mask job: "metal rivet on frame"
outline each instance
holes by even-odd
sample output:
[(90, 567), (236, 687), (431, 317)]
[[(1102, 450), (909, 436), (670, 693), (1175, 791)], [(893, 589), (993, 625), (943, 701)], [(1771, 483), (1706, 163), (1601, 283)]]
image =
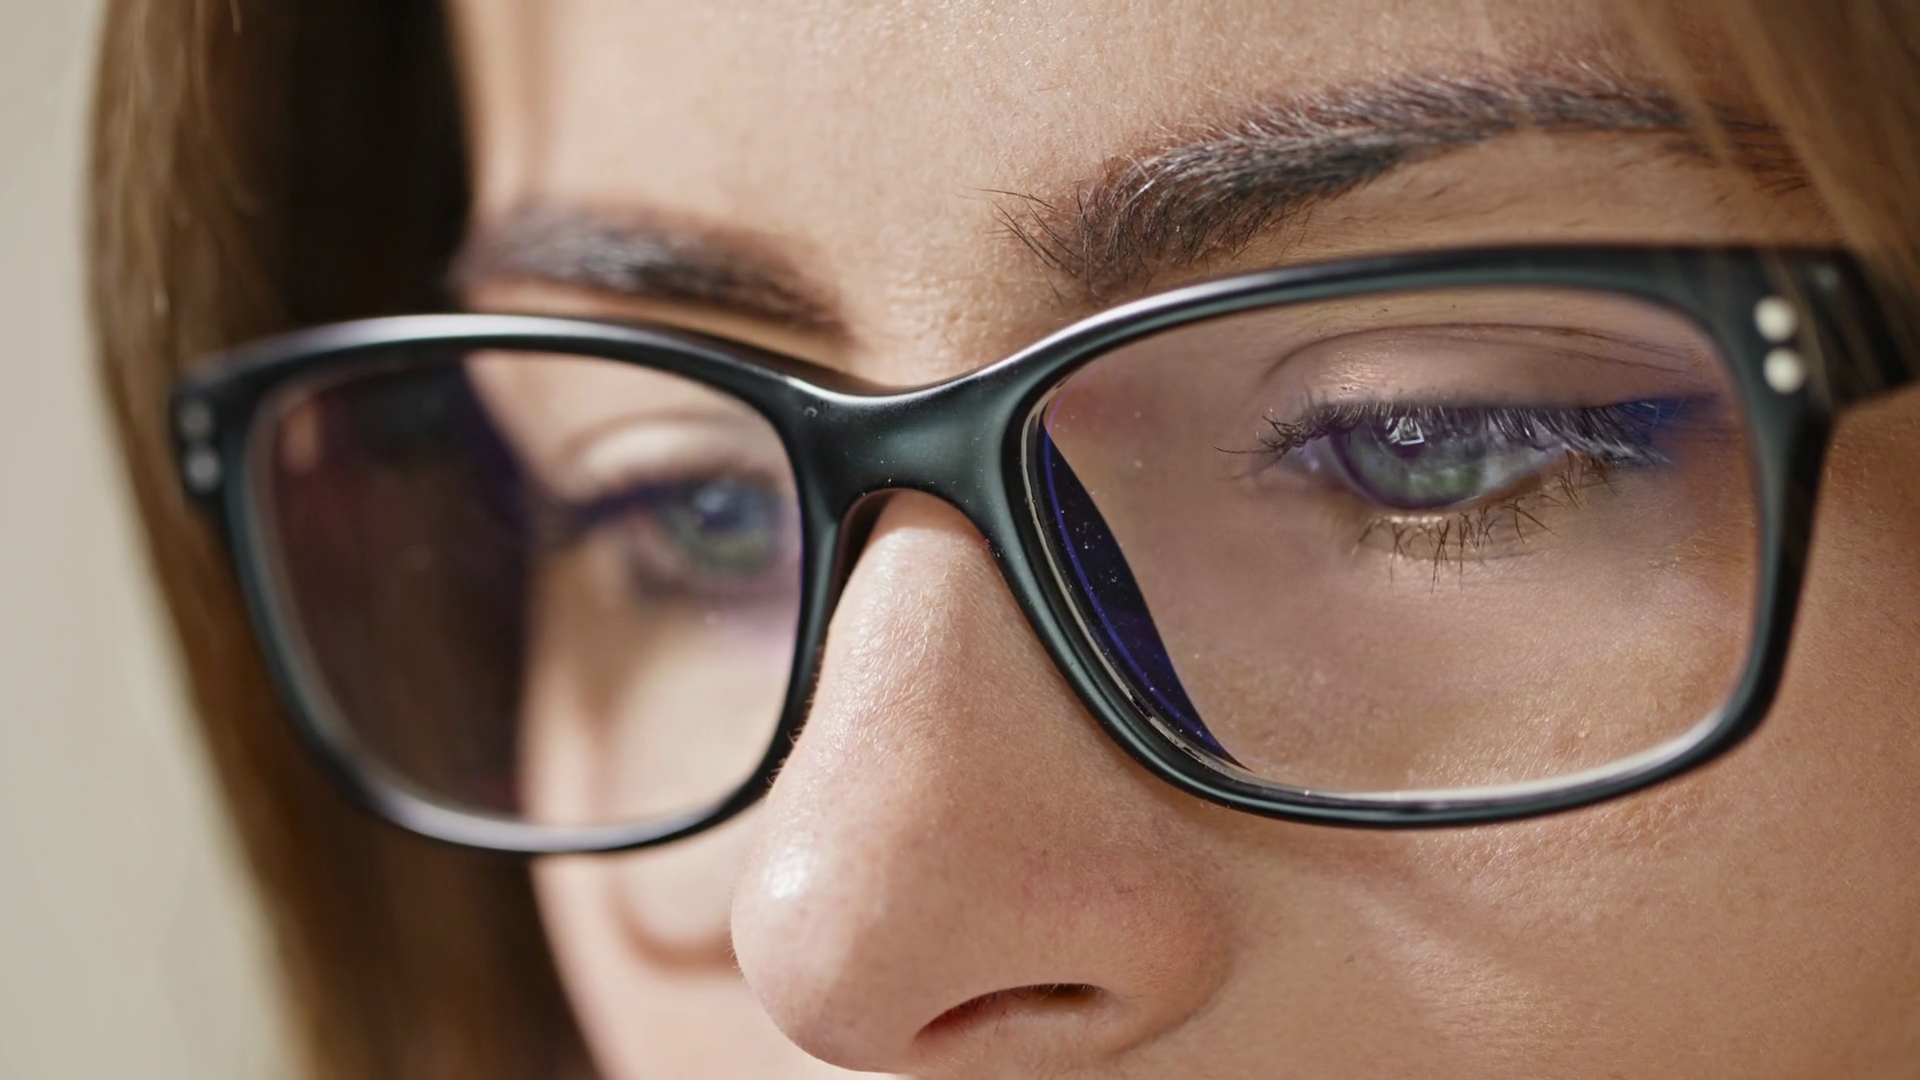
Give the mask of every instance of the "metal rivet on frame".
[(1757, 303), (1754, 312), (1754, 322), (1760, 334), (1768, 341), (1776, 344), (1783, 343), (1793, 338), (1798, 329), (1798, 315), (1792, 304), (1784, 298), (1777, 296), (1768, 296)]
[(1768, 386), (1780, 394), (1791, 394), (1801, 389), (1807, 381), (1807, 369), (1804, 359), (1794, 350), (1782, 347), (1771, 350), (1764, 359), (1763, 373)]
[(222, 463), (217, 453), (207, 446), (195, 446), (187, 451), (183, 463), (183, 474), (188, 485), (195, 491), (204, 493), (213, 491), (220, 482), (222, 474)]
[(214, 426), (214, 417), (211, 409), (204, 401), (192, 400), (182, 404), (175, 419), (181, 436), (190, 441), (202, 441), (212, 434)]

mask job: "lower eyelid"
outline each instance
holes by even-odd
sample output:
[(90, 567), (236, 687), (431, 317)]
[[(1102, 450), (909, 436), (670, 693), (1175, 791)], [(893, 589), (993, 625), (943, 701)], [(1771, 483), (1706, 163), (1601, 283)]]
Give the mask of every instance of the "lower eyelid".
[(1552, 513), (1578, 503), (1589, 485), (1576, 484), (1558, 495), (1550, 482), (1512, 490), (1470, 505), (1428, 514), (1366, 514), (1354, 525), (1353, 552), (1369, 548), (1391, 557), (1448, 562), (1485, 561), (1528, 555), (1540, 550), (1532, 541), (1553, 535)]
[[(1373, 511), (1377, 521), (1408, 525), (1431, 524), (1461, 515), (1476, 515), (1507, 508), (1538, 493), (1551, 500), (1559, 490), (1561, 500), (1572, 500), (1578, 491), (1594, 485), (1605, 485), (1610, 477), (1627, 467), (1597, 461), (1584, 455), (1568, 453), (1512, 483), (1472, 500), (1423, 512), (1415, 510), (1399, 510), (1366, 503), (1363, 498), (1342, 483), (1336, 491), (1357, 506)], [(1572, 483), (1572, 488), (1561, 488), (1562, 483)]]

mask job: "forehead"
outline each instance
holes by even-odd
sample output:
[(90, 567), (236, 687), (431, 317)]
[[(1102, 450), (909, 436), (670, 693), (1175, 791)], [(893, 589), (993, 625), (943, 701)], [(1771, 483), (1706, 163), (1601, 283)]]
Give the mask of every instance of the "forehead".
[(801, 264), (863, 333), (954, 342), (1056, 322), (1057, 288), (1006, 228), (1010, 200), (1073, 198), (1072, 181), (1211, 121), (1234, 117), (1260, 101), (1312, 102), (1351, 87), (1412, 76), (1513, 78), (1534, 71), (1636, 73), (1642, 66), (1605, 2), (1482, 0), (1035, 0), (1026, 4), (913, 0), (895, 3), (602, 0), (463, 0), (455, 5), (470, 108), (480, 220), (529, 204), (640, 212), (760, 237)]
[(629, 196), (636, 181), (656, 196), (733, 220), (861, 217), (880, 236), (896, 221), (938, 222), (993, 189), (1028, 190), (1063, 169), (1104, 159), (1155, 130), (1236, 108), (1244, 99), (1339, 85), (1398, 71), (1445, 71), (1597, 53), (1612, 34), (1591, 4), (1470, 2), (1367, 3), (1350, 0), (1047, 0), (1018, 4), (909, 0), (903, 3), (602, 0), (468, 0), (458, 6), (481, 153), (483, 205), (507, 202), (530, 189), (602, 200)]

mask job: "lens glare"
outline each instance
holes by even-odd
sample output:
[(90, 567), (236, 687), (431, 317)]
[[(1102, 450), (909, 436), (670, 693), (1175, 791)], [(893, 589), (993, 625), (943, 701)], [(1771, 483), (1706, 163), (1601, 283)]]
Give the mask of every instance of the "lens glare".
[(1036, 414), (1034, 481), (1059, 572), (1117, 679), (1179, 740), (1241, 773), (1277, 786), (1353, 795), (1478, 791), (1590, 773), (1693, 736), (1730, 696), (1748, 654), (1757, 600), (1758, 527), (1745, 427), (1725, 364), (1707, 333), (1676, 313), (1636, 298), (1530, 287), (1415, 292), (1262, 309), (1180, 327), (1124, 346), (1075, 370)]
[(696, 811), (728, 796), (750, 778), (771, 744), (788, 683), (799, 609), (800, 541), (792, 468), (773, 428), (742, 402), (677, 376), (604, 360), (494, 351), (454, 355), (388, 354), (283, 390), (263, 409), (249, 463), (270, 599), (316, 717), (370, 767), (439, 806), (556, 826), (632, 825)]

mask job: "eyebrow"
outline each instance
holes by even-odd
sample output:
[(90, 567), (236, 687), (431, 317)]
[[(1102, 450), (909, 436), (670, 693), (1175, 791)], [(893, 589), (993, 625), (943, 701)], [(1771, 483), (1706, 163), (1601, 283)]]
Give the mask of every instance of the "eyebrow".
[(708, 308), (831, 339), (847, 336), (829, 291), (810, 281), (772, 239), (744, 231), (633, 210), (603, 212), (580, 208), (566, 209), (528, 204), (474, 227), (452, 263), (451, 282), (457, 294), (489, 281), (561, 285), (612, 295)]
[(1669, 152), (1708, 158), (1725, 156), (1782, 192), (1807, 183), (1776, 127), (1755, 114), (1721, 102), (1685, 103), (1671, 94), (1583, 72), (1571, 78), (1525, 73), (1496, 78), (1425, 75), (1354, 86), (1255, 106), (1236, 116), (1111, 159), (1100, 172), (1054, 195), (1007, 192), (995, 212), (1004, 231), (1095, 302), (1142, 283), (1164, 265), (1193, 266), (1232, 253), (1304, 212), (1355, 190), (1400, 167), (1520, 131), (1672, 135)]
[[(1588, 73), (1573, 77), (1511, 74), (1496, 78), (1425, 75), (1362, 84), (1258, 104), (1229, 119), (1158, 137), (1055, 193), (991, 190), (998, 227), (1080, 295), (1070, 300), (1091, 306), (1143, 285), (1164, 267), (1192, 267), (1226, 257), (1312, 208), (1351, 192), (1399, 168), (1516, 132), (1672, 135), (1671, 153), (1728, 156), (1778, 190), (1806, 183), (1777, 129), (1757, 116), (1726, 104), (1703, 102), (1693, 108), (1664, 92)], [(749, 231), (639, 210), (611, 212), (524, 205), (475, 228), (452, 265), (456, 290), (491, 281), (537, 282), (701, 307), (841, 341), (850, 336), (829, 289), (803, 272), (778, 240)], [(1703, 115), (1718, 131), (1717, 141), (1701, 134)]]

